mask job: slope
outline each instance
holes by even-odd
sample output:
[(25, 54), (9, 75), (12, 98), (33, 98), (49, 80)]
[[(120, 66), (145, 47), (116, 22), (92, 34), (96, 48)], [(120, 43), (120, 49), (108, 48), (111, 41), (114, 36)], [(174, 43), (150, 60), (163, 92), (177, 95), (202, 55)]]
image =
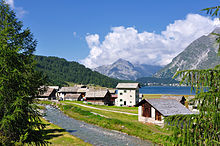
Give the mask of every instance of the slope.
[(117, 84), (120, 80), (110, 78), (90, 69), (85, 67), (85, 66), (73, 61), (71, 62), (64, 60), (66, 59), (56, 57), (36, 56), (35, 55), (35, 59), (37, 62), (36, 70), (43, 72), (43, 73), (48, 76), (50, 86), (51, 85), (58, 85), (62, 86), (68, 84), (65, 82), (71, 82), (81, 84), (91, 84), (98, 85), (106, 87), (116, 87)]
[[(212, 68), (219, 64), (220, 64), (220, 57), (218, 57), (217, 53), (216, 36), (215, 36), (210, 33), (210, 34), (206, 36), (202, 36), (196, 40), (191, 43), (187, 48), (176, 57), (173, 59), (171, 63), (167, 65), (153, 76), (163, 78), (168, 78), (173, 76), (176, 72), (181, 70), (196, 69), (205, 69)], [(216, 28), (213, 32), (218, 33), (220, 33), (220, 28)]]

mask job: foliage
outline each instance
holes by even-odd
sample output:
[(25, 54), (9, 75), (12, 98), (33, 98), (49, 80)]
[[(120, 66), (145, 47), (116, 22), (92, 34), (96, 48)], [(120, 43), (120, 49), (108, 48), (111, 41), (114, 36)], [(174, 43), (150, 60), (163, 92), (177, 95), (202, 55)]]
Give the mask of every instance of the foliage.
[(0, 79), (0, 145), (21, 145), (24, 143), (35, 143), (36, 145), (45, 144), (41, 130), (45, 126), (41, 122), (39, 118), (39, 114), (36, 109), (37, 107), (33, 104), (35, 95), (37, 95), (37, 91), (40, 85), (44, 84), (44, 80), (40, 74), (34, 70), (34, 62), (32, 53), (34, 52), (36, 44), (29, 29), (23, 29), (22, 22), (17, 20), (15, 14), (4, 1), (0, 0), (0, 72), (1, 70)]
[(190, 115), (186, 116), (172, 116), (167, 118), (167, 122), (170, 123), (171, 127), (174, 131), (174, 133), (171, 139), (175, 144), (192, 145), (210, 145), (219, 144), (220, 140), (220, 104), (219, 100), (220, 94), (219, 90), (220, 88), (220, 66), (213, 69), (201, 70), (189, 70), (178, 72), (177, 76), (178, 75), (182, 75), (182, 82), (191, 84), (192, 88), (196, 89), (196, 97), (190, 101), (198, 104), (197, 110), (199, 110), (199, 114)]
[[(208, 14), (212, 16), (218, 17), (220, 21), (220, 10), (219, 12), (220, 6), (216, 6), (214, 7), (213, 7), (202, 9), (202, 11), (206, 11), (207, 13)], [(217, 36), (216, 41), (218, 44), (218, 55), (220, 55), (220, 34), (216, 33), (212, 33), (212, 34)]]
[(59, 86), (67, 85), (66, 82), (71, 82), (81, 84), (93, 84), (108, 87), (116, 87), (117, 83), (122, 81), (116, 79), (110, 78), (88, 68), (78, 63), (73, 61), (69, 62), (64, 59), (63, 59), (56, 57), (55, 57), (35, 56), (35, 60), (37, 61), (37, 70), (42, 72), (46, 74), (48, 76), (51, 85), (61, 85)]
[[(178, 145), (220, 145), (220, 103), (219, 99), (220, 95), (220, 65), (217, 65), (214, 69), (198, 70), (188, 70), (177, 72), (176, 76), (181, 76), (182, 78), (181, 84), (182, 83), (190, 84), (192, 88), (196, 91), (196, 97), (191, 101), (198, 104), (197, 108), (200, 112), (197, 114), (189, 115), (185, 115), (171, 116), (166, 119), (169, 124), (171, 129), (174, 131), (172, 136), (169, 139), (173, 144)], [(218, 13), (219, 9), (219, 6), (215, 7), (204, 9), (207, 13), (213, 16), (220, 16)], [(213, 34), (217, 36), (217, 41), (219, 41), (219, 34)]]

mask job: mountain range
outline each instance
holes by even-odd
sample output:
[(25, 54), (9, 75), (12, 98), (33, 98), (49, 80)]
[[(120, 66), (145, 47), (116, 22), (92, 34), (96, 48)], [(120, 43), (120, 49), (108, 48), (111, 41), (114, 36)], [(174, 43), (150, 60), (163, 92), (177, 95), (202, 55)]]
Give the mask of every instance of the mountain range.
[(220, 27), (216, 27), (211, 34), (201, 36), (201, 37), (195, 40), (190, 44), (178, 55), (174, 58), (173, 58), (172, 62), (167, 65), (164, 67), (151, 65), (137, 64), (133, 64), (130, 62), (123, 59), (118, 60), (112, 64), (108, 65), (104, 65), (96, 68), (94, 70), (100, 73), (110, 77), (119, 79), (128, 80), (135, 80), (142, 77), (153, 77), (151, 76), (158, 78), (172, 78), (174, 74), (178, 71), (182, 70), (197, 69), (205, 69), (212, 68), (219, 64), (220, 64), (220, 58), (217, 54), (218, 50), (218, 46), (216, 43), (216, 36), (212, 34), (213, 33), (220, 33)]
[(172, 62), (167, 65), (162, 69), (154, 75), (154, 77), (163, 78), (168, 78), (173, 77), (173, 76), (177, 71), (193, 69), (206, 69), (215, 67), (216, 65), (220, 64), (220, 57), (217, 55), (218, 51), (218, 46), (216, 42), (216, 35), (211, 34), (214, 33), (220, 33), (220, 29), (218, 26), (214, 31), (206, 36), (204, 35), (199, 38), (195, 40), (190, 44), (178, 55), (172, 60)]
[(115, 78), (123, 80), (136, 80), (137, 78), (144, 77), (149, 77), (151, 76), (162, 68), (161, 66), (157, 66), (141, 64), (133, 64), (130, 62), (126, 60), (122, 59), (118, 59), (117, 61), (113, 63), (114, 64), (100, 66), (94, 69), (96, 71), (109, 77)]

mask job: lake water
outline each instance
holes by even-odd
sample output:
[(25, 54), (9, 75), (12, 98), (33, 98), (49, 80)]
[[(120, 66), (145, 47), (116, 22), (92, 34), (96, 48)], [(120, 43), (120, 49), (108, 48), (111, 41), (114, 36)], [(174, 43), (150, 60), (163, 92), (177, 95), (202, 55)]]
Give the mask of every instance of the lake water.
[(193, 90), (191, 93), (191, 88), (189, 87), (183, 87), (167, 86), (145, 86), (140, 88), (140, 93), (143, 94), (169, 94), (184, 95), (195, 95), (195, 93)]

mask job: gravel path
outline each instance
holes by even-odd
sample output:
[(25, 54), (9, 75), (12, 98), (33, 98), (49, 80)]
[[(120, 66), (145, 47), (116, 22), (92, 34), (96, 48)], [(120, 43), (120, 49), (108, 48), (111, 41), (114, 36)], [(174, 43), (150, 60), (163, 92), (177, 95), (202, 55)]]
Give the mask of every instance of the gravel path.
[(139, 114), (125, 112), (119, 111), (117, 111), (105, 109), (98, 108), (85, 105), (77, 103), (70, 103), (68, 104), (73, 104), (81, 106), (88, 108), (99, 110), (112, 112), (125, 114), (130, 115), (137, 115)]
[(90, 143), (97, 146), (145, 146), (149, 146), (153, 145), (153, 144), (149, 142), (120, 132), (106, 129), (77, 120), (74, 119), (69, 117), (64, 114), (59, 110), (51, 106), (46, 106), (45, 114), (46, 112), (45, 118), (51, 122), (63, 128), (72, 135), (78, 137), (86, 142)]

